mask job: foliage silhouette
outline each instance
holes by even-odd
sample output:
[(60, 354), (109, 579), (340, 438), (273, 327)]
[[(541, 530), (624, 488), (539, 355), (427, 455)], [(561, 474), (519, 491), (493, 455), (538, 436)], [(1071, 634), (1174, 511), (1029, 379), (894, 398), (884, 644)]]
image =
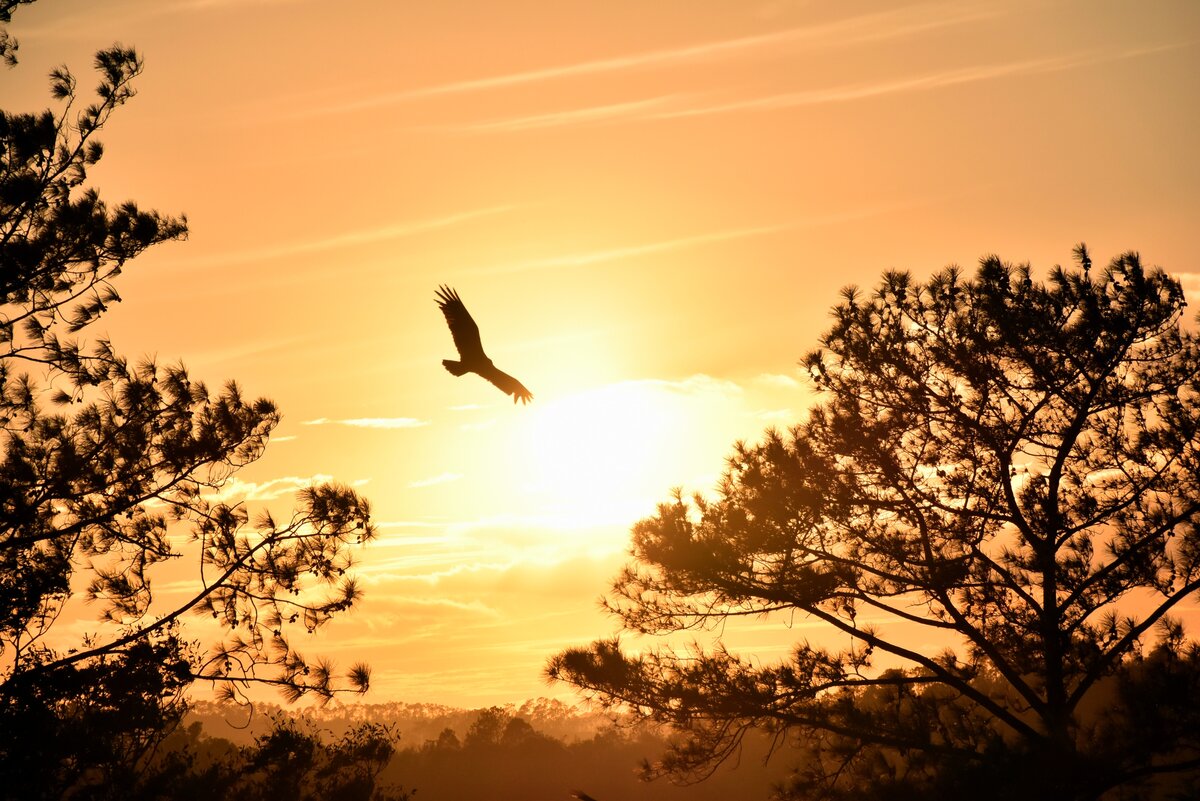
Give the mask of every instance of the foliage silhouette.
[[(545, 719), (528, 718), (518, 710), (494, 707), (477, 711), (461, 742), (455, 729), (446, 728), (421, 744), (411, 744), (397, 752), (380, 778), (401, 777), (418, 787), (421, 795), (448, 801), (474, 801), (481, 798), (518, 801), (555, 801), (566, 798), (579, 787), (599, 799), (652, 799), (660, 801), (743, 798), (766, 794), (772, 782), (782, 780), (784, 772), (761, 764), (767, 747), (766, 737), (750, 737), (742, 766), (726, 765), (703, 787), (678, 786), (664, 782), (648, 784), (640, 781), (635, 769), (645, 755), (662, 749), (669, 741), (669, 733), (648, 728), (605, 723), (555, 737), (540, 728)], [(379, 707), (371, 715), (377, 719), (387, 716)], [(398, 721), (399, 728), (408, 733), (406, 722)]]
[[(19, 48), (18, 42), (9, 35), (6, 28), (0, 28), (0, 60), (10, 67), (15, 66), (17, 62), (16, 52)], [(12, 14), (16, 7), (34, 2), (34, 0), (0, 0), (0, 24), (8, 24), (11, 20)]]
[[(0, 112), (0, 424), (4, 433), (0, 489), (0, 775), (41, 779), (46, 795), (143, 765), (179, 716), (184, 690), (198, 679), (215, 683), (231, 698), (255, 683), (276, 686), (291, 700), (310, 693), (324, 700), (345, 689), (366, 691), (368, 668), (356, 665), (344, 679), (326, 662), (304, 658), (290, 642), (293, 631), (311, 632), (356, 602), (361, 592), (350, 576), (351, 546), (373, 538), (368, 503), (349, 488), (330, 484), (302, 490), (297, 509), (280, 521), (265, 511), (253, 520), (243, 505), (224, 502), (218, 493), (233, 473), (259, 457), (280, 415), (270, 400), (246, 400), (233, 382), (214, 394), (179, 366), (163, 366), (149, 360), (132, 366), (103, 338), (91, 343), (77, 338), (120, 297), (112, 284), (128, 261), (155, 244), (186, 237), (186, 220), (145, 211), (128, 201), (112, 209), (84, 182), (103, 151), (95, 137), (116, 109), (133, 96), (132, 82), (144, 66), (136, 51), (116, 45), (96, 54), (97, 100), (80, 108), (75, 78), (64, 66), (51, 71), (50, 86), (60, 110), (31, 114)], [(170, 607), (156, 602), (150, 579), (156, 567), (183, 557), (196, 559), (198, 570), (191, 597)], [(102, 613), (96, 631), (73, 643), (58, 625), (68, 604), (83, 597)], [(223, 641), (204, 654), (182, 637), (180, 626), (188, 612), (205, 614), (226, 630)], [(13, 4), (1, 8), (0, 21), (7, 21)]]
[(837, 799), (1004, 797), (1071, 799), (1161, 797), (1196, 789), (1200, 770), (1200, 708), (1195, 702), (1200, 653), (1171, 612), (1200, 588), (1200, 346), (1179, 324), (1186, 304), (1178, 282), (1128, 252), (1098, 271), (1081, 245), (1076, 269), (1054, 268), (1046, 284), (994, 257), (984, 258), (973, 280), (951, 267), (922, 284), (904, 272), (888, 272), (872, 297), (847, 288), (831, 329), (803, 363), (823, 400), (790, 432), (769, 431), (759, 445), (737, 444), (716, 499), (675, 497), (633, 528), (633, 561), (616, 580), (606, 606), (632, 631), (655, 635), (714, 626), (736, 617), (800, 613), (826, 626), (825, 646), (802, 641), (781, 664), (762, 665), (724, 650), (654, 648), (630, 655), (616, 639), (566, 651), (552, 658), (546, 670), (600, 703), (685, 729), (692, 735), (648, 771), (697, 778), (737, 750), (748, 729), (765, 728), (800, 751), (796, 773), (782, 797)]
[(413, 794), (398, 786), (380, 781), (379, 776), (395, 752), (399, 736), (392, 726), (360, 721), (336, 739), (311, 725), (280, 714), (274, 717), (271, 728), (249, 745), (237, 747), (225, 740), (203, 737), (201, 724), (194, 723), (171, 734), (147, 769), (129, 785), (100, 789), (98, 797), (136, 801), (166, 798), (182, 801), (224, 798), (251, 801), (286, 798), (304, 801), (409, 801)]
[(520, 381), (496, 368), (491, 359), (487, 357), (483, 349), (478, 326), (455, 291), (449, 287), (440, 286), (436, 294), (438, 304), (443, 313), (460, 357), (460, 361), (446, 360), (442, 362), (447, 371), (457, 377), (469, 372), (478, 374), (507, 394), (512, 395), (514, 404), (519, 401), (527, 405), (532, 399), (532, 394)]

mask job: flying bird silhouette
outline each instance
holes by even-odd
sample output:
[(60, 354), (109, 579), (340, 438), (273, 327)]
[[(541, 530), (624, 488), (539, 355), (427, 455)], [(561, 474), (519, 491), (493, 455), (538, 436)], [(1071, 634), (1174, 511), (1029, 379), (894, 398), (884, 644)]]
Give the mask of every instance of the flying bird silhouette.
[(437, 302), (444, 315), (460, 357), (459, 361), (443, 360), (442, 364), (453, 376), (461, 376), (468, 372), (476, 373), (506, 393), (513, 396), (513, 402), (528, 403), (534, 396), (520, 381), (496, 368), (484, 352), (478, 327), (455, 290), (441, 284), (436, 293)]

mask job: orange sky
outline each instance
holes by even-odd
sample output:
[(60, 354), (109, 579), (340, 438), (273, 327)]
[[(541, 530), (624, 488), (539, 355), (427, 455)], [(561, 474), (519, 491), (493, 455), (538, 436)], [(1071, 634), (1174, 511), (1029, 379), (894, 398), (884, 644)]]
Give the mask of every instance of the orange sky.
[[(360, 555), (368, 596), (358, 612), (326, 629), (307, 650), (373, 663), (376, 688), (369, 698), (484, 706), (549, 693), (539, 674), (548, 654), (614, 631), (595, 603), (622, 561), (630, 524), (676, 487), (709, 490), (733, 441), (796, 418), (810, 401), (794, 363), (817, 342), (842, 285), (873, 285), (885, 268), (909, 268), (922, 277), (953, 261), (969, 267), (987, 252), (1042, 268), (1069, 260), (1073, 244), (1085, 240), (1099, 262), (1130, 248), (1183, 279), (1190, 298), (1200, 297), (1195, 238), (1200, 211), (1200, 3), (1103, 0), (956, 2), (538, 2), (322, 3), (309, 0), (45, 0), (17, 10), (10, 31), (21, 41), (19, 68), (0, 72), (0, 96), (9, 111), (48, 106), (47, 71), (66, 62), (88, 88), (92, 52), (117, 40), (137, 47), (147, 60), (138, 95), (104, 130), (105, 158), (91, 176), (105, 198), (189, 215), (190, 241), (163, 245), (132, 263), (117, 286), (126, 301), (98, 325), (126, 355), (179, 359), (213, 385), (230, 378), (280, 404), (286, 418), (264, 458), (230, 490), (276, 503), (318, 475), (358, 484), (373, 503), (382, 538)], [(452, 379), (438, 363), (454, 351), (432, 293), (440, 282), (455, 286), (481, 327), (489, 355), (536, 393), (533, 405), (518, 408), (479, 378)], [(732, 644), (770, 660), (804, 632), (762, 620), (730, 634)]]

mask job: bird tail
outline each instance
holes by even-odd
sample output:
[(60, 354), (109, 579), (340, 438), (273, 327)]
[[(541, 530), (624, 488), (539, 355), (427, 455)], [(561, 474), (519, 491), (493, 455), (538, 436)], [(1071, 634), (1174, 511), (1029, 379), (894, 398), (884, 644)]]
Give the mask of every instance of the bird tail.
[(461, 361), (443, 360), (442, 363), (446, 370), (455, 376), (461, 376), (468, 371)]

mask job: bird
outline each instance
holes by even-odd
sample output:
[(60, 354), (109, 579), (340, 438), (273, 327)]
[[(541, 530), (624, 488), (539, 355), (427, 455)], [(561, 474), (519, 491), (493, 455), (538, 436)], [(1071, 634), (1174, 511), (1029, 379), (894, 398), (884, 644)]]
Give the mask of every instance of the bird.
[(454, 376), (461, 376), (468, 372), (476, 373), (512, 397), (514, 404), (519, 401), (527, 405), (534, 396), (520, 381), (498, 369), (484, 352), (478, 327), (455, 290), (445, 285), (440, 285), (435, 295), (438, 304), (444, 315), (459, 355), (459, 361), (444, 359), (442, 365)]

